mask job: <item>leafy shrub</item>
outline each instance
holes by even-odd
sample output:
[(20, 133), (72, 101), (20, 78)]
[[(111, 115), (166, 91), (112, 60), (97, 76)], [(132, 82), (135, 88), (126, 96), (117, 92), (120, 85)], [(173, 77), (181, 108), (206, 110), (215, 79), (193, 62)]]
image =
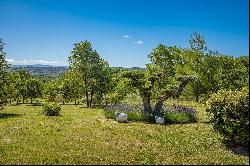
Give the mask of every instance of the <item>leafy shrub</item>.
[(128, 116), (128, 120), (131, 121), (142, 121), (142, 113), (140, 112), (127, 112)]
[(104, 112), (105, 117), (108, 119), (115, 119), (115, 110), (107, 110), (107, 108)]
[(185, 113), (180, 110), (178, 111), (175, 112), (177, 113), (165, 112), (163, 114), (164, 119), (165, 117), (165, 123), (190, 123), (198, 121), (196, 119), (196, 118), (195, 114), (189, 113)]
[[(106, 118), (111, 119), (115, 119), (115, 112), (122, 112), (128, 114), (128, 120), (131, 121), (142, 121), (151, 123), (155, 123), (155, 117), (153, 113), (144, 114), (143, 111), (143, 106), (141, 105), (137, 105), (119, 104), (115, 104), (117, 105), (112, 105), (104, 107), (104, 114)], [(173, 107), (163, 107), (162, 115), (165, 119), (166, 124), (167, 123), (187, 123), (196, 122), (196, 112), (194, 109), (186, 107), (180, 106), (175, 106)]]
[(58, 116), (60, 114), (61, 108), (58, 104), (54, 103), (53, 104), (51, 103), (46, 103), (43, 107), (42, 112), (44, 115), (49, 116)]
[(155, 123), (155, 117), (153, 113), (148, 113), (146, 114), (142, 114), (142, 121), (150, 123)]
[(115, 119), (115, 112), (122, 112), (128, 114), (128, 120), (131, 121), (142, 121), (143, 119), (142, 113), (142, 109), (140, 105), (135, 105), (119, 104), (114, 104), (116, 105), (105, 106), (104, 109), (104, 114), (106, 118), (111, 119)]
[(165, 119), (165, 123), (190, 123), (197, 122), (196, 110), (195, 109), (182, 106), (175, 106), (175, 105), (172, 107), (163, 107), (162, 114)]
[(213, 127), (218, 131), (224, 135), (225, 139), (233, 142), (239, 145), (248, 146), (249, 138), (249, 105), (248, 107), (249, 101), (249, 92), (247, 88), (246, 88), (241, 91), (230, 91), (222, 90), (218, 91), (218, 93), (212, 95), (210, 99), (207, 101), (207, 105), (206, 110), (211, 116), (211, 122), (213, 123)]

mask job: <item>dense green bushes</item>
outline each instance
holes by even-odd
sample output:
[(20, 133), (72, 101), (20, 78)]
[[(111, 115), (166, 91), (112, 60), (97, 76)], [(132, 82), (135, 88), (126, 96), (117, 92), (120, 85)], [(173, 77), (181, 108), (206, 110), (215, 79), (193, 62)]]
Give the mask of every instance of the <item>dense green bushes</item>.
[(248, 146), (249, 138), (249, 91), (246, 87), (241, 91), (231, 91), (221, 90), (217, 93), (213, 95), (212, 96), (207, 102), (207, 106), (206, 111), (210, 113), (212, 115), (211, 118), (214, 128), (223, 134), (226, 140), (228, 140), (240, 145), (247, 146)]
[(60, 115), (61, 108), (58, 104), (54, 103), (53, 104), (51, 103), (46, 103), (43, 107), (42, 113), (47, 116), (56, 116)]
[(179, 110), (178, 110), (174, 113), (169, 112), (165, 112), (164, 111), (163, 116), (165, 119), (165, 123), (189, 123), (196, 122), (197, 120), (196, 115), (192, 113), (181, 112), (183, 111)]

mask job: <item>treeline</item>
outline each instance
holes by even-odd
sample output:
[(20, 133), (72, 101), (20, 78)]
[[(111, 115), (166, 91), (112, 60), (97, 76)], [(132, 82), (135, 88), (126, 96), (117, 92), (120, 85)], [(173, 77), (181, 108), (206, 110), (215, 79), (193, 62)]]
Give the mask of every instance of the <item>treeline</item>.
[(199, 102), (204, 102), (208, 99), (210, 95), (222, 89), (230, 90), (239, 90), (249, 85), (249, 56), (242, 56), (238, 58), (230, 56), (221, 55), (217, 52), (208, 50), (204, 39), (199, 33), (194, 33), (189, 40), (190, 48), (169, 47), (164, 45), (157, 46), (149, 55), (150, 63), (146, 65), (146, 70), (130, 70), (119, 68), (111, 68), (105, 60), (92, 48), (91, 43), (87, 41), (76, 43), (69, 57), (69, 70), (56, 78), (38, 77), (32, 76), (26, 70), (11, 71), (5, 60), (4, 44), (3, 40), (0, 40), (0, 105), (10, 102), (25, 103), (28, 98), (31, 104), (35, 98), (43, 98), (49, 101), (65, 103), (72, 102), (76, 104), (85, 103), (89, 108), (94, 105), (120, 103), (129, 93), (136, 93), (141, 96), (145, 109), (152, 110), (150, 103), (162, 104), (167, 98), (177, 98), (185, 100), (195, 100)]

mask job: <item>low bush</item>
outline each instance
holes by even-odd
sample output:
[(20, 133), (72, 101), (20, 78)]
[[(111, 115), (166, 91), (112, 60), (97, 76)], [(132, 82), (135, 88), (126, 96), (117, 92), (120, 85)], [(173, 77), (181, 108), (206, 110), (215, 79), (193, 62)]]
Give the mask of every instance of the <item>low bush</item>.
[(196, 120), (196, 116), (194, 114), (188, 113), (184, 113), (180, 110), (177, 110), (176, 113), (165, 112), (164, 111), (163, 116), (165, 119), (165, 123), (190, 123), (198, 121)]
[(103, 109), (105, 110), (104, 113), (105, 117), (108, 119), (115, 119), (115, 113), (116, 111), (115, 110), (111, 110), (105, 109), (106, 107)]
[[(115, 119), (115, 113), (118, 112), (122, 112), (128, 114), (128, 120), (131, 121), (142, 121), (151, 123), (155, 123), (155, 117), (152, 113), (146, 114), (143, 113), (143, 106), (139, 105), (117, 104), (116, 105), (112, 105), (104, 107), (104, 114), (106, 118), (111, 119)], [(196, 122), (197, 120), (196, 115), (196, 111), (193, 109), (185, 107), (177, 106), (173, 106), (175, 107), (163, 107), (163, 109), (161, 113), (163, 115), (161, 116), (165, 118), (165, 123), (169, 124), (170, 123), (189, 123)]]
[(211, 116), (211, 122), (213, 123), (213, 127), (218, 131), (224, 135), (225, 139), (234, 143), (238, 145), (248, 146), (249, 138), (249, 92), (248, 88), (245, 88), (241, 91), (231, 91), (221, 90), (217, 93), (212, 95), (210, 99), (207, 102), (206, 110)]
[(116, 105), (112, 105), (106, 106), (104, 108), (104, 114), (106, 118), (111, 119), (115, 119), (115, 114), (116, 112), (120, 112), (120, 113), (122, 112), (128, 114), (128, 120), (131, 121), (142, 121), (143, 119), (142, 113), (142, 109), (140, 105), (135, 105), (119, 104), (114, 104)]
[(47, 116), (56, 116), (60, 115), (61, 108), (58, 104), (54, 103), (53, 104), (51, 103), (48, 103), (44, 104), (42, 111), (43, 114)]
[(169, 124), (174, 123), (190, 123), (197, 122), (196, 110), (195, 109), (182, 106), (175, 106), (175, 105), (171, 107), (163, 107), (162, 114), (162, 115), (165, 119), (165, 123)]

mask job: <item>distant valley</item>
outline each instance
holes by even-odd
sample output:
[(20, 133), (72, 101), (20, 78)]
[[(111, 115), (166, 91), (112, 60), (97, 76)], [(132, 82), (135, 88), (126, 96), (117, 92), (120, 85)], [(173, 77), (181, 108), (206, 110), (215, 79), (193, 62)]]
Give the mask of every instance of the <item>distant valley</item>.
[[(60, 75), (61, 74), (66, 72), (69, 68), (69, 66), (55, 66), (40, 64), (36, 64), (32, 65), (10, 65), (11, 70), (15, 70), (14, 71), (18, 70), (22, 70), (23, 69), (28, 71), (31, 75), (41, 77), (50, 77), (54, 78)], [(125, 69), (132, 70), (145, 70), (145, 68), (135, 67), (130, 68), (116, 67), (110, 67), (113, 68)]]

